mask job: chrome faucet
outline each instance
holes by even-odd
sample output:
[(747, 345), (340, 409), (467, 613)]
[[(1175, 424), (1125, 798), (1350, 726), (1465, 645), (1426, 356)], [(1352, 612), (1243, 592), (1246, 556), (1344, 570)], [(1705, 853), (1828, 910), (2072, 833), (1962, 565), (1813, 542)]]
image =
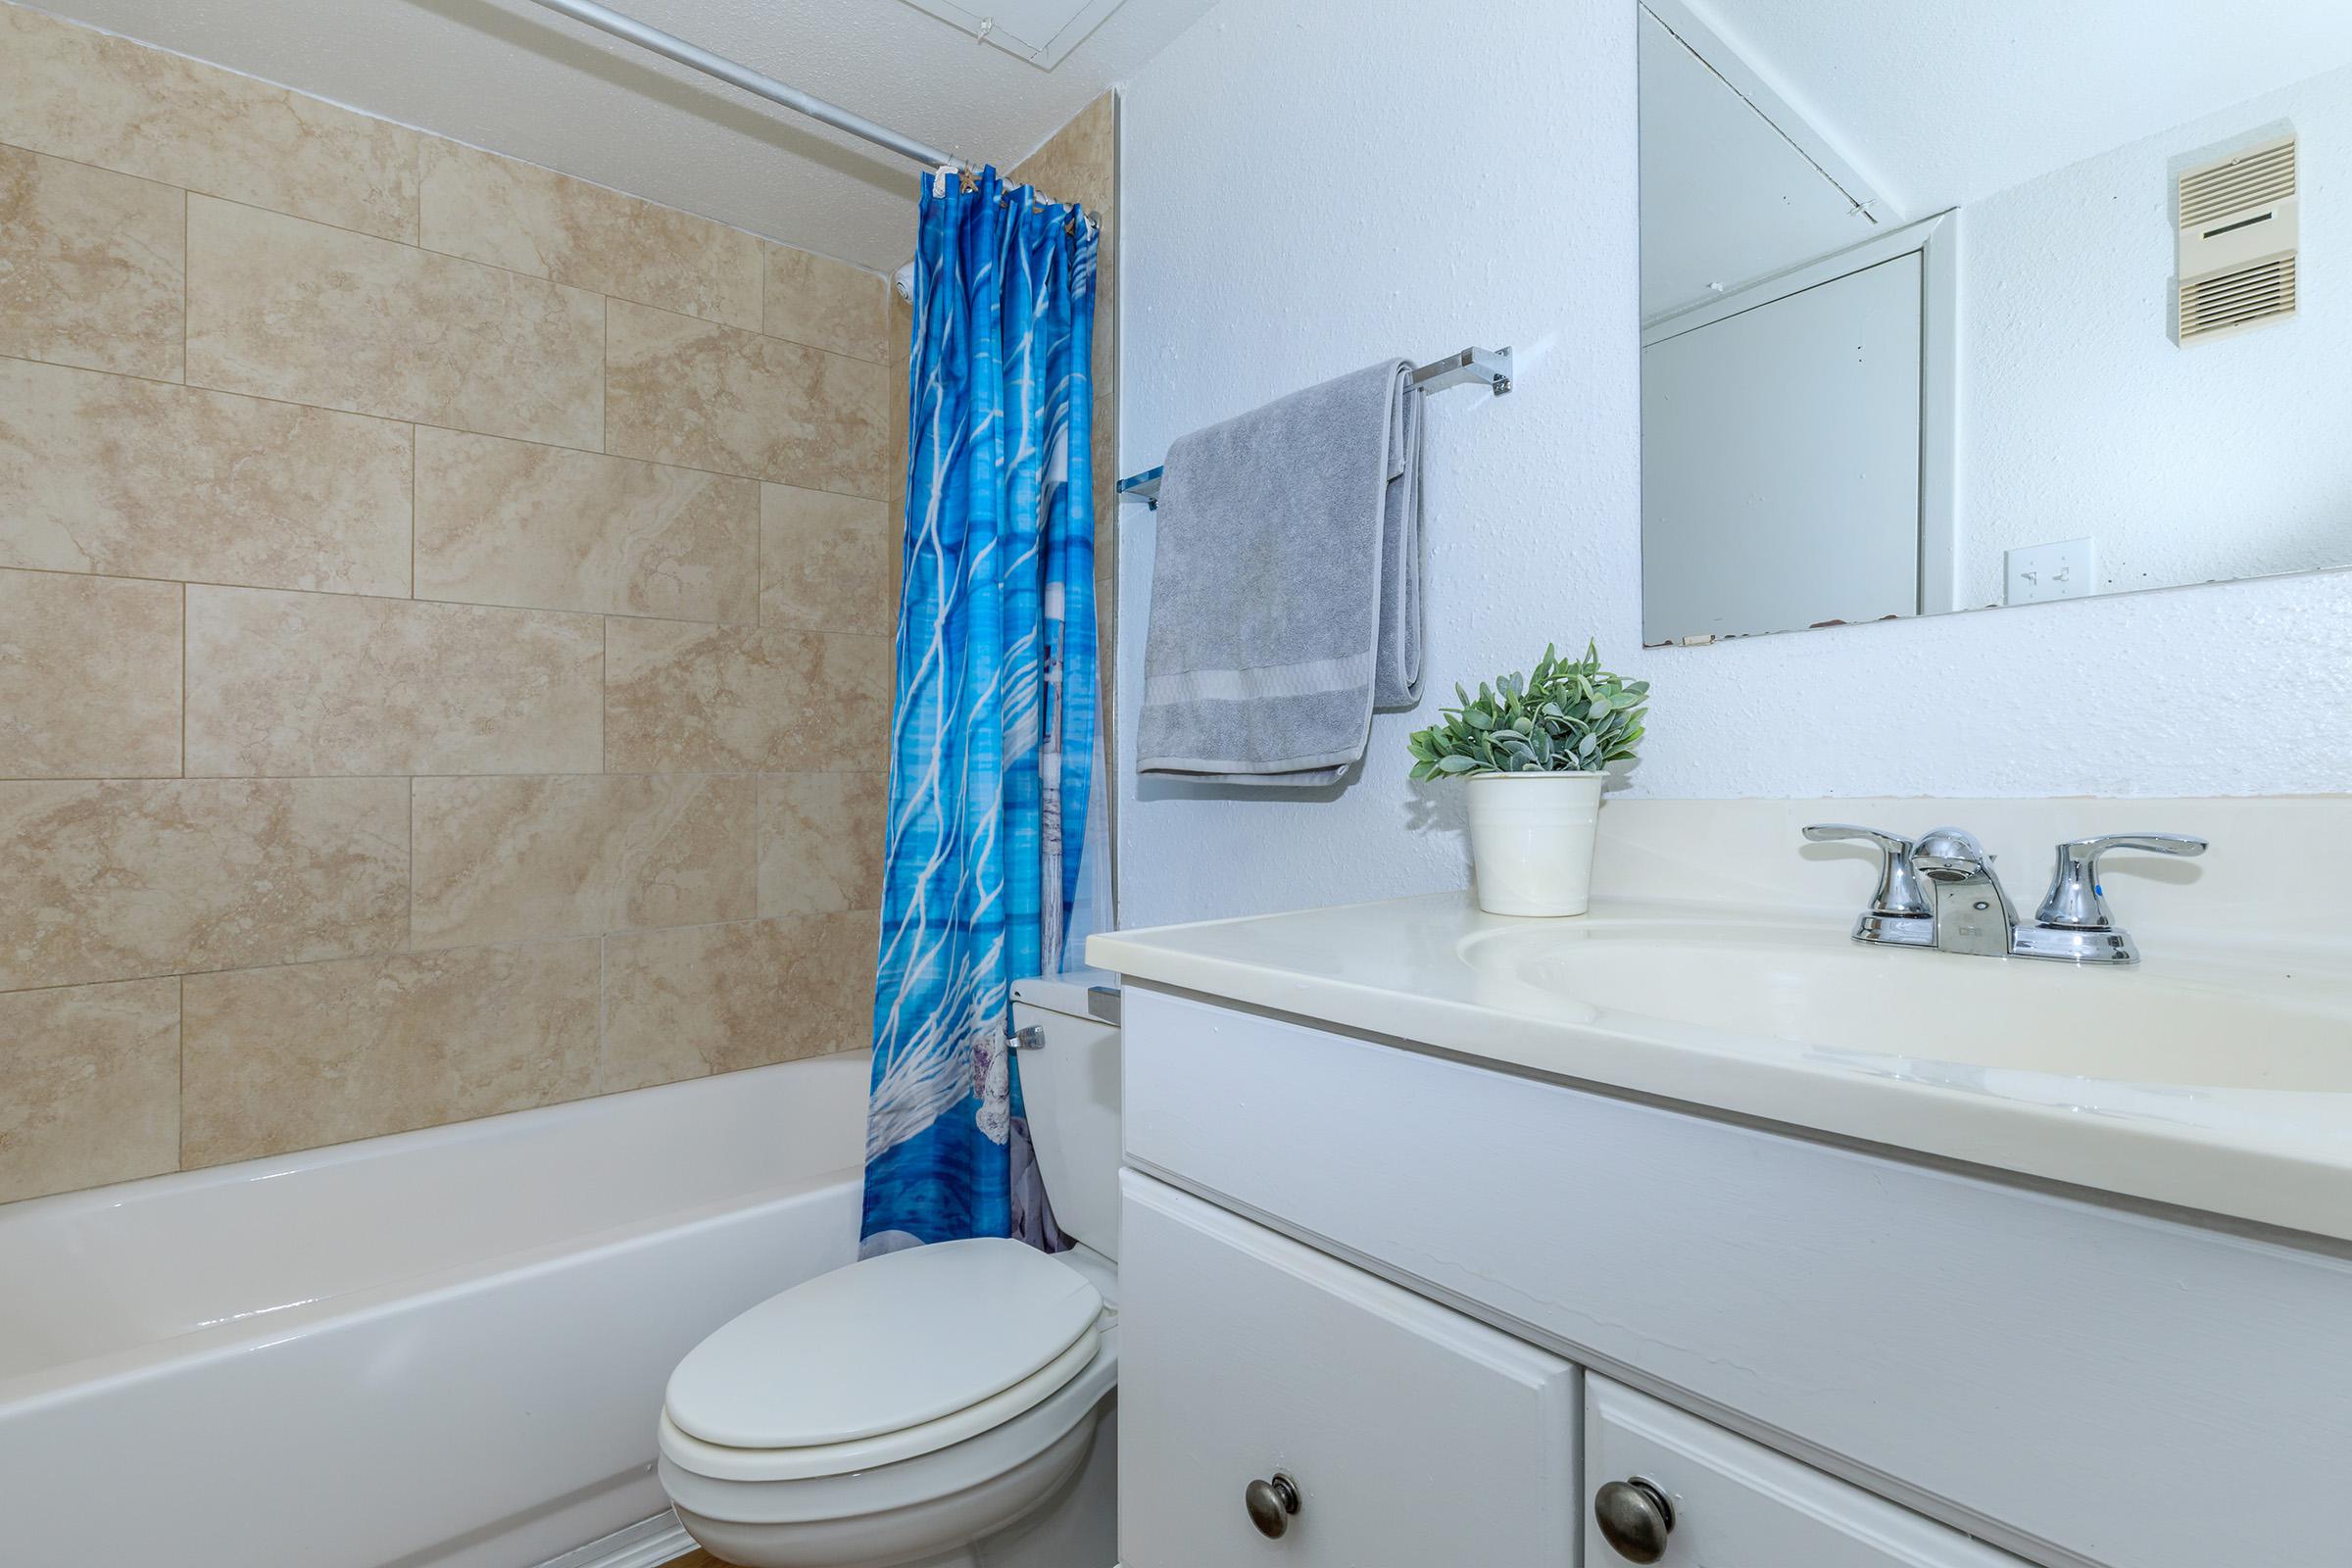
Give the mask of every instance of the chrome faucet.
[(1984, 849), (1973, 835), (1954, 826), (1936, 829), (1916, 840), (1851, 824), (1815, 824), (1802, 831), (1812, 841), (1861, 840), (1877, 846), (1882, 858), (1880, 881), (1870, 908), (1857, 918), (1851, 935), (1862, 943), (1932, 948), (1948, 953), (2122, 964), (2137, 963), (2140, 954), (2129, 934), (2115, 927), (2097, 879), (2097, 861), (2107, 851), (2124, 849), (2185, 857), (2203, 855), (2207, 841), (2184, 835), (2154, 833), (2108, 835), (2059, 844), (2051, 884), (2033, 920), (2021, 923)]
[(1976, 837), (1954, 826), (1935, 829), (1917, 842), (1910, 857), (1914, 870), (1929, 885), (1935, 946), (1942, 952), (2001, 957), (2010, 955), (2016, 924), (2015, 913), (1994, 870), (1991, 859)]

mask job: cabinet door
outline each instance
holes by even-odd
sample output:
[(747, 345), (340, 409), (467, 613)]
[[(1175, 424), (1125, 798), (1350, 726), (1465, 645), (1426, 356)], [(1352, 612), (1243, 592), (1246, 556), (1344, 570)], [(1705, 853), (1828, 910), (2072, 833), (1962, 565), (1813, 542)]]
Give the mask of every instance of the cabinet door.
[[(1125, 1173), (1120, 1280), (1120, 1543), (1124, 1568), (1572, 1568), (1577, 1559), (1577, 1368), (1367, 1273), (1132, 1172)], [(1250, 1484), (1283, 1475), (1295, 1483), (1298, 1506), (1271, 1539), (1254, 1526), (1245, 1495)]]
[[(1585, 1380), (1586, 1443), (1584, 1516), (1586, 1568), (1625, 1568), (1626, 1564), (1654, 1562), (1661, 1568), (2029, 1568), (2023, 1561), (1607, 1379), (1588, 1374)], [(1667, 1505), (1663, 1517), (1629, 1497), (1640, 1527), (1666, 1521), (1663, 1556), (1647, 1555), (1641, 1534), (1628, 1535), (1628, 1552), (1611, 1544), (1600, 1523), (1597, 1496), (1610, 1484), (1645, 1483)]]

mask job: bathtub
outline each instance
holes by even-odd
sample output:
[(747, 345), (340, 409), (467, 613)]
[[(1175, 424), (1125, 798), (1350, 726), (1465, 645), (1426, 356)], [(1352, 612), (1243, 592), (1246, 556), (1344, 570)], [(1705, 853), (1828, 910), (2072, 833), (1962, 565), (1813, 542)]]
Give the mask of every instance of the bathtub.
[(663, 1510), (654, 1472), (656, 1419), (668, 1371), (705, 1334), (762, 1298), (855, 1258), (867, 1058), (859, 1054), (749, 1071), (318, 1151), (0, 1206), (0, 1562), (232, 1568), (530, 1568)]

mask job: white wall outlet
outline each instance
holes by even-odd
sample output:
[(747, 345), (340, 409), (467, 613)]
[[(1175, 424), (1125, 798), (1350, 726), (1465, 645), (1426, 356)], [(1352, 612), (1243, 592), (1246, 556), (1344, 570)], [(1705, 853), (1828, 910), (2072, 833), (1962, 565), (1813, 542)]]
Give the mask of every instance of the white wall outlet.
[(2097, 591), (2094, 540), (2086, 538), (2011, 549), (2006, 552), (2006, 605), (2018, 605), (2088, 596)]

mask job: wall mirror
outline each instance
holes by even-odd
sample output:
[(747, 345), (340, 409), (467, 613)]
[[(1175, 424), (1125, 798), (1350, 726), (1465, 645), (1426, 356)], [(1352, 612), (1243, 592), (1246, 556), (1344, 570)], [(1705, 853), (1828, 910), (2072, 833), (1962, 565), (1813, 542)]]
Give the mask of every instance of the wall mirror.
[(2136, 0), (1647, 0), (1640, 6), (1643, 641), (1659, 645), (2344, 566), (2352, 564), (2352, 8), (2342, 0), (2252, 0), (2240, 7)]

